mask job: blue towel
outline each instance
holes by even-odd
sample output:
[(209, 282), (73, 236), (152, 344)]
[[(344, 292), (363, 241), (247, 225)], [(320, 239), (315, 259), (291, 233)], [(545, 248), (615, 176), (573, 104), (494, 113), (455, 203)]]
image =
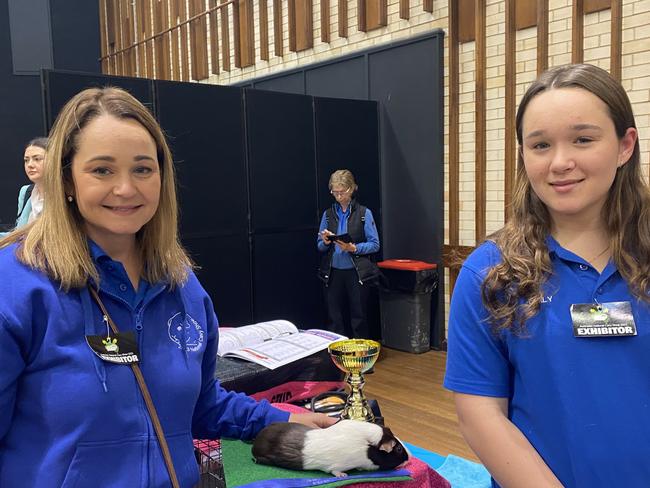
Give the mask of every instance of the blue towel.
[(491, 476), (485, 467), (481, 464), (470, 461), (450, 454), (447, 457), (444, 462), (436, 471), (451, 483), (452, 488), (491, 488)]

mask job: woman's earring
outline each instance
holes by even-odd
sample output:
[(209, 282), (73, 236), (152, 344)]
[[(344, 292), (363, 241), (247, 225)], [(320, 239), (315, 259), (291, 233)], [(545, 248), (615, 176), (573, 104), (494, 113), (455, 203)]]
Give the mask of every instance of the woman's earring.
[(73, 197), (70, 195), (67, 196), (67, 201), (71, 203), (72, 201), (73, 203)]

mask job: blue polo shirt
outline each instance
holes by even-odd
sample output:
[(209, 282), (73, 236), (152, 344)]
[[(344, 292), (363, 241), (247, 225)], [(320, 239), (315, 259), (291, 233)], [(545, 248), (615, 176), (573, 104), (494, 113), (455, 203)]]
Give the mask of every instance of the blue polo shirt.
[[(378, 234), (373, 215), (370, 209), (366, 208), (364, 223), (364, 230), (366, 238), (365, 242), (355, 243), (357, 250), (357, 254), (361, 255), (374, 253), (379, 251), (380, 246)], [(334, 244), (329, 244), (334, 246), (334, 252), (332, 256), (332, 268), (339, 269), (351, 269), (355, 267), (351, 256), (349, 252), (344, 251)], [(335, 207), (338, 219), (337, 235), (347, 233), (348, 220), (351, 212), (350, 204), (344, 212), (340, 204), (336, 203)], [(329, 247), (322, 239), (321, 232), (327, 228), (327, 211), (325, 211), (322, 216), (319, 228), (319, 233), (317, 237), (317, 247), (319, 251), (323, 252), (327, 251)]]
[[(535, 448), (550, 468), (566, 487), (650, 487), (650, 333), (650, 307), (632, 297), (627, 285), (612, 262), (600, 273), (578, 256), (560, 246), (552, 237), (547, 242), (553, 269), (552, 276), (543, 287), (544, 299), (539, 312), (526, 323), (526, 336), (516, 336), (509, 332), (493, 335), (486, 320), (488, 314), (482, 303), (480, 289), (488, 269), (501, 261), (500, 252), (494, 243), (486, 242), (468, 257), (458, 277), (451, 302), (449, 320), (447, 369), (444, 384), (446, 388), (459, 393), (507, 398), (509, 402), (508, 416)], [(633, 337), (575, 338), (569, 306), (579, 303), (603, 303), (617, 301), (630, 301), (638, 335)]]

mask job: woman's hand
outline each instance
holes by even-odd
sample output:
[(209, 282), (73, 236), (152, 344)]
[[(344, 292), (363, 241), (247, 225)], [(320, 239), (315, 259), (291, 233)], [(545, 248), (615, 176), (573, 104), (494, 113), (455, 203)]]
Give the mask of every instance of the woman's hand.
[(340, 241), (334, 241), (337, 246), (342, 250), (351, 253), (355, 254), (357, 250), (357, 246), (353, 243), (347, 243)]
[(329, 236), (334, 235), (336, 235), (327, 229), (324, 229), (324, 230), (320, 232), (321, 237), (323, 241), (326, 245), (330, 245), (332, 241), (330, 241)]
[(291, 413), (288, 421), (298, 423), (305, 425), (309, 427), (320, 428), (325, 428), (334, 424), (339, 420), (336, 418), (330, 417), (327, 415), (320, 413), (313, 413), (309, 412), (307, 413)]

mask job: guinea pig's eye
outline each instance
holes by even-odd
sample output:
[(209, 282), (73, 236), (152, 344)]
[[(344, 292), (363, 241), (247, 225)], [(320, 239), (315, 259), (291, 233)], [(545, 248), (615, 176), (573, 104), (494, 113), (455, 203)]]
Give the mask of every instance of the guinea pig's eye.
[(396, 447), (397, 452), (401, 453), (403, 451), (403, 447), (402, 446), (398, 444)]

